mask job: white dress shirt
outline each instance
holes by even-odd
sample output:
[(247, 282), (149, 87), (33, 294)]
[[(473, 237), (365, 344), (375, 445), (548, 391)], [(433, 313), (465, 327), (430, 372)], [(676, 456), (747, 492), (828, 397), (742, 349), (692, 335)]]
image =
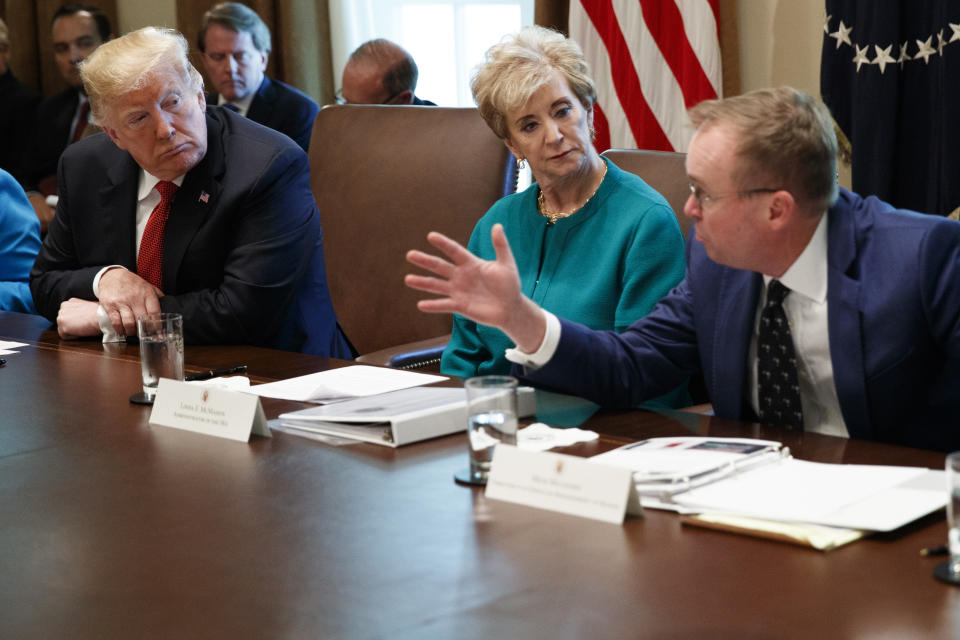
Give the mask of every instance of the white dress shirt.
[[(800, 386), (805, 430), (845, 437), (850, 437), (842, 416), (834, 382), (829, 340), (827, 298), (827, 214), (824, 214), (806, 248), (779, 280), (792, 292), (785, 299), (783, 304), (798, 357), (798, 379)], [(514, 348), (505, 351), (507, 360), (533, 370), (542, 367), (551, 359), (559, 343), (561, 327), (556, 315), (542, 309), (547, 322), (546, 332), (542, 343), (536, 352), (529, 354)], [(748, 382), (752, 407), (758, 416), (758, 397), (756, 347), (760, 315), (766, 296), (766, 289), (772, 277), (764, 275), (764, 291), (758, 301), (749, 353)]]

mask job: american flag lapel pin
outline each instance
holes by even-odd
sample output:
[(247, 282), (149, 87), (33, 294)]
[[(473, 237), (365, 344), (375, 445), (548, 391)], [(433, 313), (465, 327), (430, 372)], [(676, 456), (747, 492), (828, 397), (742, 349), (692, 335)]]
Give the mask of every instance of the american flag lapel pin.
[(198, 201), (205, 204), (208, 203), (210, 198), (210, 194), (206, 191), (202, 190), (200, 195), (198, 199)]

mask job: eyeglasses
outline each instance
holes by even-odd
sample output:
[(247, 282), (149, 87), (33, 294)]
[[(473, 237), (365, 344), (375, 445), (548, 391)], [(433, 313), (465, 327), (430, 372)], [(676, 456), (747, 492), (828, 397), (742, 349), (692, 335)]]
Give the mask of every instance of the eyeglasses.
[(709, 204), (723, 199), (732, 197), (745, 198), (758, 194), (767, 193), (774, 193), (781, 190), (780, 188), (760, 188), (741, 191), (735, 193), (716, 196), (712, 196), (705, 193), (702, 189), (691, 182), (688, 183), (690, 192), (699, 208), (703, 208), (705, 204)]
[[(353, 103), (346, 99), (342, 93), (342, 89), (338, 89), (335, 94), (335, 99), (337, 104), (343, 105), (350, 104), (361, 104), (359, 103)], [(387, 99), (379, 104), (384, 105), (389, 105), (407, 90), (403, 90), (391, 96)]]

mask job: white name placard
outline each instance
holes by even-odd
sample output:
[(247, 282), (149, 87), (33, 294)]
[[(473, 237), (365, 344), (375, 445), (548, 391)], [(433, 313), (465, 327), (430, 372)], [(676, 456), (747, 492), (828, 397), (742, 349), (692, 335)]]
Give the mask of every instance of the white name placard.
[(150, 418), (150, 424), (175, 428), (248, 443), (251, 434), (271, 437), (259, 397), (255, 395), (161, 378)]
[(498, 444), (495, 449), (485, 494), (489, 498), (619, 524), (623, 522), (628, 498), (633, 486), (632, 471), (590, 462), (583, 458), (556, 453), (525, 451), (510, 445)]

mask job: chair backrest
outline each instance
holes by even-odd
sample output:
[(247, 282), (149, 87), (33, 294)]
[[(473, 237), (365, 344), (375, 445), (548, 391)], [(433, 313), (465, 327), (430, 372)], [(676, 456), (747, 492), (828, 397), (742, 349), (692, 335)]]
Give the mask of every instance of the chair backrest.
[(416, 301), (426, 295), (408, 289), (403, 283), (403, 275), (417, 269), (405, 261), (405, 253), (412, 248), (431, 249), (424, 237), (433, 229), (466, 244), (477, 221), (495, 201), (516, 189), (516, 169), (504, 144), (487, 126), (475, 108), (333, 105), (322, 108), (315, 121), (310, 145), (311, 183), (323, 224), (326, 267), (333, 304), (342, 328), (361, 354), (451, 332), (452, 318), (447, 314), (426, 314), (416, 309)]
[(690, 194), (688, 178), (685, 169), (686, 153), (643, 150), (611, 149), (602, 153), (623, 170), (636, 174), (664, 197), (673, 209), (685, 236), (693, 220), (684, 214), (683, 209)]

